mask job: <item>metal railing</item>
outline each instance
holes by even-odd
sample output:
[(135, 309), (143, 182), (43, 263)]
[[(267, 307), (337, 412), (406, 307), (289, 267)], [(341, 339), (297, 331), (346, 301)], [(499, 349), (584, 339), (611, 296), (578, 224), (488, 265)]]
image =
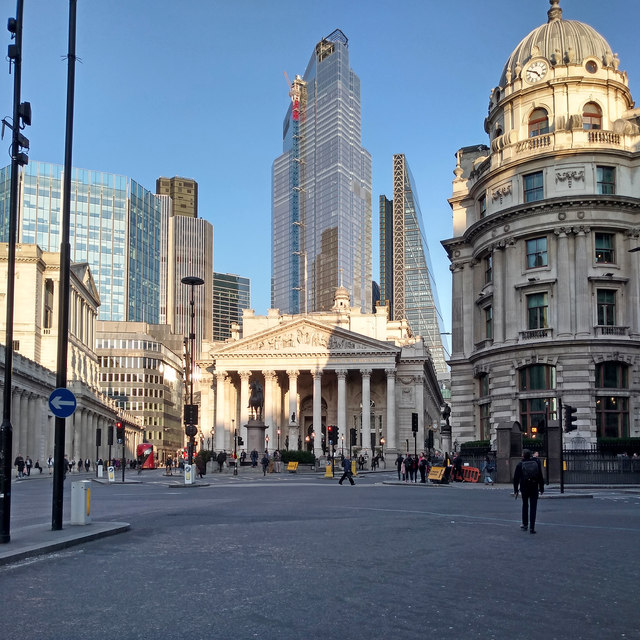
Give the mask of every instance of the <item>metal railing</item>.
[(640, 484), (640, 458), (632, 458), (625, 454), (613, 454), (594, 451), (585, 451), (565, 450), (563, 454), (565, 465), (564, 480), (566, 484)]

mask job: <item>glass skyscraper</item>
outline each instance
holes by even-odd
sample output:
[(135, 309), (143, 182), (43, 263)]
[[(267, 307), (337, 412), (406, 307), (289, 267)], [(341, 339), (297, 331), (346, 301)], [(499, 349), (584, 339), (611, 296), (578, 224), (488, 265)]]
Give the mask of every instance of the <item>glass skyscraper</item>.
[(430, 349), (438, 379), (449, 378), (449, 372), (441, 336), (444, 326), (438, 300), (437, 290), (415, 184), (404, 154), (394, 154), (393, 159), (393, 200), (388, 200), (384, 195), (380, 196), (380, 244), (381, 302), (389, 305), (389, 319), (397, 320), (406, 318), (414, 335), (421, 335)]
[[(159, 320), (160, 294), (160, 241), (163, 210), (159, 198), (130, 178), (109, 173), (74, 168), (71, 183), (70, 210), (70, 241), (72, 262), (88, 262), (100, 295), (99, 320), (140, 321), (157, 324)], [(61, 238), (63, 165), (32, 162), (21, 170), (19, 181), (19, 208), (18, 243), (37, 244), (44, 251), (59, 252)], [(8, 241), (8, 198), (10, 166), (0, 170), (0, 239), (4, 242)]]
[(214, 272), (213, 277), (213, 341), (223, 341), (231, 337), (231, 323), (237, 323), (241, 328), (242, 324), (242, 310), (250, 308), (250, 279), (241, 276)]
[(273, 163), (272, 238), (272, 270), (271, 305), (286, 313), (302, 313), (327, 310), (333, 306), (335, 288), (341, 285), (349, 290), (352, 306), (370, 312), (372, 296), (371, 156), (361, 145), (360, 81), (349, 65), (348, 39), (339, 29), (317, 43), (303, 76), (296, 76), (290, 90), (291, 102), (283, 124), (283, 153)]

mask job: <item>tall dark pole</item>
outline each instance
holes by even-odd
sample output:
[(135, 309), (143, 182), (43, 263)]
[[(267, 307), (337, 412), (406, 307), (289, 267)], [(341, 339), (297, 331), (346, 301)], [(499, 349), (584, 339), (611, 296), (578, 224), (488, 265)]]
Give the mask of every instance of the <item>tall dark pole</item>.
[[(189, 386), (190, 404), (191, 410), (189, 415), (191, 416), (190, 420), (193, 420), (194, 411), (193, 408), (193, 388), (194, 366), (195, 319), (194, 286), (204, 285), (204, 280), (196, 276), (188, 276), (182, 278), (181, 283), (191, 286), (190, 312), (189, 357)], [(193, 465), (193, 453), (195, 442), (195, 434), (197, 430), (194, 424), (187, 425), (188, 430), (187, 435), (189, 436), (188, 453), (188, 464)]]
[(15, 41), (16, 55), (13, 59), (14, 69), (13, 131), (11, 153), (10, 214), (9, 224), (5, 339), (4, 356), (3, 418), (0, 428), (0, 543), (10, 542), (12, 429), (11, 421), (13, 338), (14, 292), (17, 219), (18, 173), (19, 169), (18, 157), (19, 149), (18, 136), (20, 128), (20, 111), (22, 36), (23, 0), (17, 0), (15, 30)]
[[(69, 41), (67, 61), (68, 65), (66, 125), (63, 189), (62, 234), (60, 249), (59, 317), (58, 324), (57, 361), (56, 384), (57, 388), (67, 388), (67, 364), (70, 286), (70, 205), (72, 162), (73, 123), (76, 49), (76, 0), (69, 0)], [(61, 530), (63, 517), (65, 434), (65, 418), (55, 417), (53, 490), (52, 511), (52, 530)]]

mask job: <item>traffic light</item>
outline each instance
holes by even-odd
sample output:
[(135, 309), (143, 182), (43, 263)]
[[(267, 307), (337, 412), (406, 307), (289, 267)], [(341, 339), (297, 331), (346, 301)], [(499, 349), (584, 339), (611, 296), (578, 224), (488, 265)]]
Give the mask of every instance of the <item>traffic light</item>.
[(334, 437), (333, 426), (329, 425), (328, 427), (327, 425), (327, 435), (328, 441), (330, 445), (334, 445), (335, 443)]
[(412, 413), (412, 431), (413, 433), (417, 433), (418, 429), (418, 413)]
[(107, 444), (110, 446), (114, 445), (113, 444), (113, 425), (109, 424), (111, 425), (108, 425), (108, 429), (107, 436), (108, 436), (107, 440)]
[(336, 445), (336, 447), (339, 443), (339, 427), (337, 426), (333, 426), (334, 441), (334, 445)]
[(429, 450), (434, 448), (434, 434), (432, 430), (428, 430), (427, 445), (427, 449), (429, 449)]
[(538, 428), (536, 425), (532, 425), (531, 430), (531, 436), (532, 438), (536, 438), (538, 434)]
[(350, 431), (350, 442), (351, 446), (352, 446), (356, 445), (357, 441), (357, 437), (356, 430), (355, 428), (351, 428)]
[(565, 422), (564, 431), (567, 433), (577, 429), (576, 420), (577, 422), (577, 415), (576, 417), (577, 408), (570, 405), (564, 405), (565, 413)]
[(238, 446), (242, 446), (244, 445), (244, 441), (242, 436), (237, 436), (237, 442)]
[(123, 422), (117, 420), (116, 425), (116, 432), (117, 442), (120, 444), (124, 443), (125, 431)]

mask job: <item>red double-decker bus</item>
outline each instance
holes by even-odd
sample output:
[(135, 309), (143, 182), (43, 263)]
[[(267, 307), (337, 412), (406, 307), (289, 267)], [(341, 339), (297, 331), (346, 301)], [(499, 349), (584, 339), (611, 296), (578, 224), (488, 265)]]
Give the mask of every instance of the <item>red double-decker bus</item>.
[(155, 469), (155, 463), (153, 445), (147, 443), (137, 444), (137, 450), (136, 452), (138, 464), (142, 469)]

